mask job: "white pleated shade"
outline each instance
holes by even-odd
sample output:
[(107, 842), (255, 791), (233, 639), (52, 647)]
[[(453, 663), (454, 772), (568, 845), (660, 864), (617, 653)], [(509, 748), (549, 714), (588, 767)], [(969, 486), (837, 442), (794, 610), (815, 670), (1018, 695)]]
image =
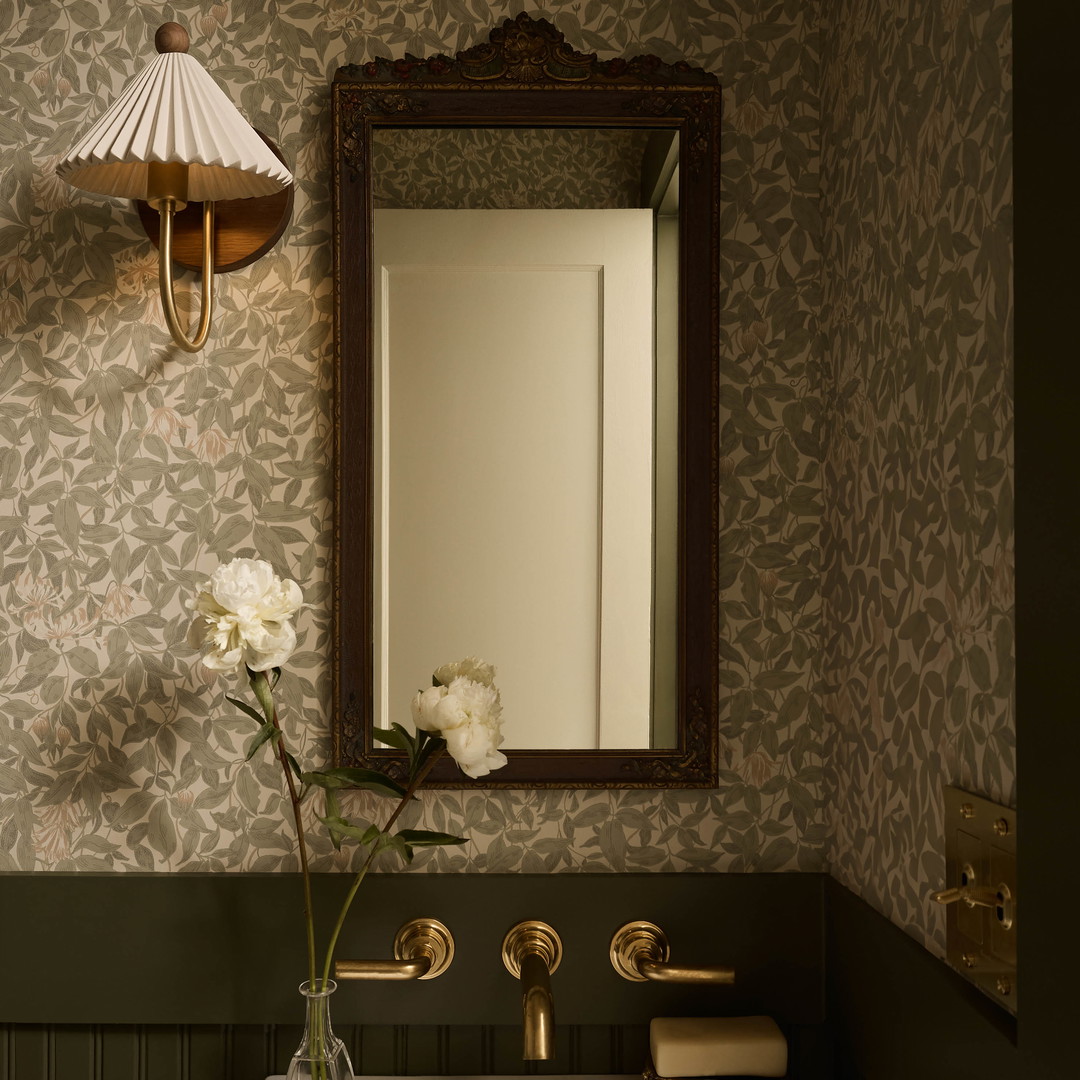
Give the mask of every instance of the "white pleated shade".
[(277, 192), (292, 183), (292, 174), (276, 157), (196, 59), (184, 52), (160, 53), (127, 87), (118, 98), (57, 166), (56, 174), (73, 185), (97, 193), (133, 199), (147, 198), (147, 162), (180, 162), (188, 164), (188, 200), (197, 202), (263, 196)]

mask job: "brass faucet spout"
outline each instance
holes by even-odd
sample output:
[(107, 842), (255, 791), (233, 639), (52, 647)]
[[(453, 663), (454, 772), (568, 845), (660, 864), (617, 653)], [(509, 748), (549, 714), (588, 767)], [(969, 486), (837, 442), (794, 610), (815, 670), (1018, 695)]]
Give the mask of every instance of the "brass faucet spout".
[(554, 1006), (547, 963), (541, 953), (533, 951), (524, 956), (521, 962), (521, 974), (524, 1036), (523, 1060), (550, 1060), (553, 1056)]
[(545, 1061), (554, 1057), (554, 1005), (550, 976), (558, 967), (561, 960), (562, 944), (558, 934), (547, 924), (532, 919), (515, 924), (503, 940), (502, 957), (504, 965), (510, 974), (519, 979), (522, 991), (523, 1027), (523, 1059), (527, 1061)]

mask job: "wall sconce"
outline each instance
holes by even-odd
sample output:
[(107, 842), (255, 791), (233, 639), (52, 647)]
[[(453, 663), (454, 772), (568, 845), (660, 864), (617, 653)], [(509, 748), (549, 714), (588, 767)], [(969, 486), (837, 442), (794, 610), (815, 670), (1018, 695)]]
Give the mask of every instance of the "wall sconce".
[[(75, 186), (101, 194), (143, 200), (159, 215), (159, 236), (154, 236), (153, 214), (140, 210), (144, 226), (159, 248), (159, 281), (166, 322), (177, 345), (189, 352), (199, 351), (207, 340), (212, 316), (215, 255), (227, 254), (217, 273), (245, 266), (266, 252), (281, 234), (291, 215), (293, 178), (269, 142), (248, 123), (196, 59), (187, 54), (190, 38), (182, 26), (169, 21), (157, 29), (154, 42), (159, 55), (125, 87), (124, 91), (57, 166), (56, 175)], [(194, 338), (189, 339), (179, 325), (174, 296), (172, 262), (201, 271), (203, 284), (199, 323)], [(193, 225), (199, 216), (195, 209), (181, 216), (188, 202), (202, 202), (201, 226)], [(215, 229), (215, 202), (226, 200), (219, 224)], [(191, 261), (200, 249), (201, 261)]]

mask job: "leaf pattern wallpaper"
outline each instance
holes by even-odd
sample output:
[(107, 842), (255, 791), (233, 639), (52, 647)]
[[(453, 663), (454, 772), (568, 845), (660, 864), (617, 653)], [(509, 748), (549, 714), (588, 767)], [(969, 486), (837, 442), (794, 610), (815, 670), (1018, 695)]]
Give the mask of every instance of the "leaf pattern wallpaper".
[(615, 209), (642, 207), (642, 161), (649, 138), (648, 133), (615, 129), (418, 129), (374, 129), (372, 139), (373, 201), (375, 208), (454, 209)]
[[(411, 872), (817, 871), (827, 868), (931, 945), (939, 934), (923, 895), (941, 882), (940, 783), (947, 777), (1008, 798), (1012, 787), (1010, 428), (1005, 363), (1008, 339), (1007, 5), (987, 0), (886, 4), (868, 0), (558, 0), (533, 6), (579, 49), (687, 60), (717, 73), (725, 89), (722, 231), (722, 773), (717, 791), (428, 791), (408, 821), (469, 835), (469, 845), (419, 855)], [(0, 871), (295, 871), (280, 776), (268, 761), (241, 763), (250, 723), (223, 700), (234, 685), (206, 670), (185, 642), (188, 598), (221, 558), (261, 555), (302, 585), (301, 645), (281, 685), (286, 722), (306, 764), (328, 755), (331, 321), (329, 82), (340, 63), (465, 49), (522, 7), (519, 0), (326, 0), (202, 0), (162, 5), (134, 0), (16, 0), (0, 7)], [(55, 177), (55, 162), (151, 55), (153, 29), (167, 18), (190, 27), (192, 48), (254, 125), (276, 139), (297, 177), (294, 220), (273, 252), (249, 268), (218, 278), (218, 311), (211, 345), (192, 356), (170, 346), (156, 294), (156, 258), (129, 205), (73, 191)], [(349, 859), (320, 844), (316, 869), (343, 869)], [(356, 817), (377, 808), (360, 794)]]
[(827, 756), (831, 781), (832, 873), (914, 935), (944, 952), (944, 912), (928, 895), (945, 884), (942, 787), (949, 783), (1015, 806), (1011, 241), (1010, 5), (992, 0), (958, 0), (937, 4), (875, 0), (841, 0), (826, 6), (823, 31), (822, 172), (825, 264), (822, 316), (828, 441), (825, 456), (823, 706), (831, 721)]

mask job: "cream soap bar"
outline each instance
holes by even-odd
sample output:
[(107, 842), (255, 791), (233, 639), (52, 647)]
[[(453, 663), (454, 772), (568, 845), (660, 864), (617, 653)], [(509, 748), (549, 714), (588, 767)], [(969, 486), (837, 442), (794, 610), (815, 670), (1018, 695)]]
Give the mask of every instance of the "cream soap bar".
[(787, 1046), (785, 1036), (770, 1016), (724, 1018), (653, 1018), (650, 1027), (650, 1043), (654, 1070), (660, 1078), (732, 1076), (783, 1077), (787, 1070)]

